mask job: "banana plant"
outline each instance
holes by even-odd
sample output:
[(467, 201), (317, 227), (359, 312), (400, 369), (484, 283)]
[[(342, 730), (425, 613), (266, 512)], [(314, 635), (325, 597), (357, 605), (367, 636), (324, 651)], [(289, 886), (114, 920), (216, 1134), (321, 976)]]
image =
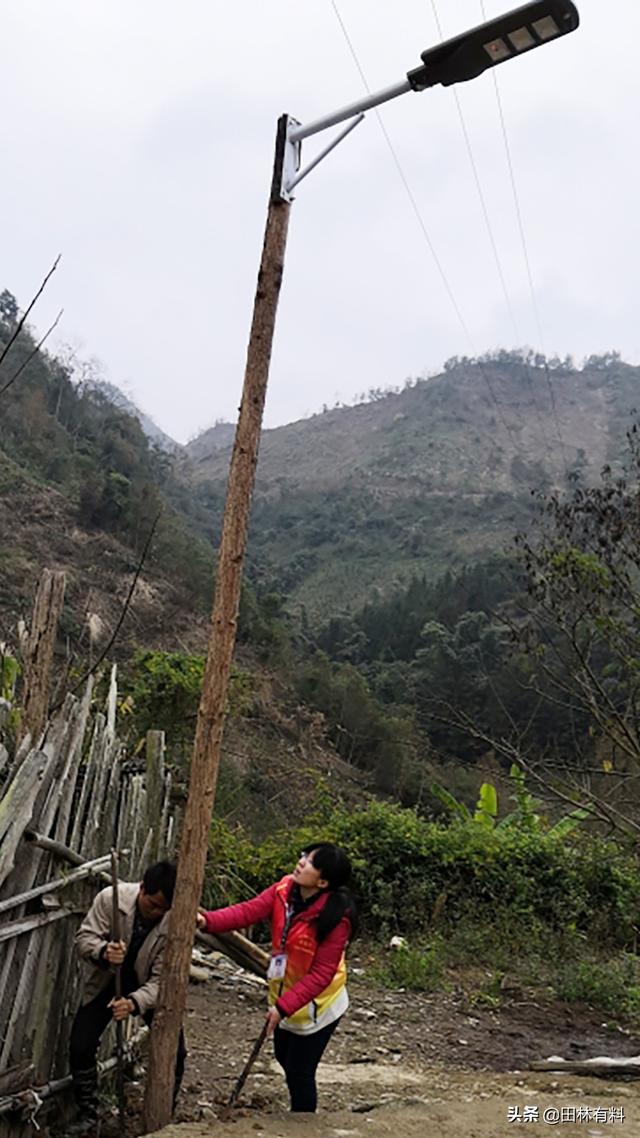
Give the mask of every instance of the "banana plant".
[(458, 821), (475, 823), (489, 829), (503, 829), (514, 827), (531, 831), (544, 831), (563, 837), (569, 834), (591, 815), (589, 810), (579, 807), (549, 827), (539, 809), (541, 802), (526, 790), (524, 772), (514, 763), (509, 772), (514, 785), (514, 795), (516, 802), (516, 809), (498, 821), (498, 798), (496, 788), (492, 783), (486, 782), (481, 784), (478, 801), (474, 813), (438, 782), (431, 783), (431, 792)]
[(495, 786), (490, 783), (483, 783), (480, 788), (479, 797), (473, 817), (474, 822), (489, 828), (493, 828), (496, 824), (498, 808), (497, 792)]

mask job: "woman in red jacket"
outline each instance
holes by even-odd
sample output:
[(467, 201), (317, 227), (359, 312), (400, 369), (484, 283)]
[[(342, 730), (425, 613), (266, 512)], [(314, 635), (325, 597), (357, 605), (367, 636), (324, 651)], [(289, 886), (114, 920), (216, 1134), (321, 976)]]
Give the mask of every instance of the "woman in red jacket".
[(268, 1037), (273, 1036), (276, 1059), (284, 1070), (291, 1100), (291, 1111), (314, 1112), (317, 1104), (315, 1077), (317, 1066), (330, 1038), (349, 1004), (346, 983), (345, 949), (357, 930), (355, 908), (347, 887), (351, 874), (351, 865), (344, 851), (330, 842), (312, 842), (302, 853), (294, 871), (250, 901), (217, 910), (197, 913), (198, 927), (213, 934), (247, 927), (263, 920), (271, 920), (272, 952), (268, 974), (269, 990)]

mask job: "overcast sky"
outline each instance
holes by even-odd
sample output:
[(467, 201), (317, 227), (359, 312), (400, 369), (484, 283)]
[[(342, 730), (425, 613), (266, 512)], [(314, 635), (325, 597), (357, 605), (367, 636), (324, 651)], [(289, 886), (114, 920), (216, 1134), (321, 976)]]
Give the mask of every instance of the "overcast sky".
[[(126, 389), (163, 429), (181, 442), (219, 417), (236, 418), (271, 172), (275, 123), (281, 112), (306, 121), (360, 97), (364, 88), (330, 0), (180, 0), (4, 0), (1, 145), (2, 264), (0, 280), (25, 307), (58, 251), (63, 259), (37, 311), (35, 326), (43, 332), (61, 305), (65, 310), (55, 345), (67, 341), (100, 360), (107, 379)], [(380, 112), (469, 334), (452, 305), (374, 112), (300, 187), (293, 209), (266, 413), (267, 426), (288, 422), (366, 389), (438, 369), (448, 356), (524, 344), (578, 357), (616, 347), (632, 362), (640, 362), (640, 326), (637, 314), (639, 250), (638, 157), (640, 5), (637, 0), (578, 0), (583, 24), (575, 34), (496, 69), (539, 310), (543, 345), (536, 326), (491, 73), (457, 88), (508, 293), (505, 299), (451, 88), (405, 95)], [(368, 83), (375, 90), (400, 80), (438, 36), (431, 0), (336, 0)], [(445, 37), (481, 22), (481, 0), (437, 0)], [(484, 0), (488, 17), (510, 7), (509, 0)], [(319, 144), (311, 139), (303, 145), (307, 161)]]

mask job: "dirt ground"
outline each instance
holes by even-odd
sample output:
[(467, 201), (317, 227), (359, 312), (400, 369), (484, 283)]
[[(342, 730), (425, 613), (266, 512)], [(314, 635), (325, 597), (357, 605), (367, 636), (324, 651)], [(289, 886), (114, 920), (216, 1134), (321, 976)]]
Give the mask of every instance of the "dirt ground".
[[(432, 1135), (450, 1138), (501, 1138), (523, 1129), (534, 1134), (558, 1127), (564, 1138), (586, 1138), (619, 1134), (629, 1138), (640, 1138), (640, 1082), (528, 1071), (529, 1062), (559, 1054), (568, 1059), (639, 1054), (640, 1040), (591, 1010), (557, 1003), (505, 984), (498, 1007), (478, 1006), (461, 990), (427, 995), (389, 991), (372, 983), (364, 958), (351, 960), (350, 990), (352, 1005), (331, 1042), (318, 1072), (319, 1114), (290, 1116), (283, 1077), (268, 1044), (255, 1064), (230, 1123), (221, 1123), (218, 1117), (262, 1025), (265, 992), (262, 983), (221, 959), (207, 984), (191, 986), (186, 1025), (189, 1054), (187, 1071), (174, 1124), (162, 1131), (163, 1138), (206, 1138), (231, 1132), (233, 1138), (378, 1138)], [(141, 1086), (130, 1088), (133, 1113), (141, 1096)]]

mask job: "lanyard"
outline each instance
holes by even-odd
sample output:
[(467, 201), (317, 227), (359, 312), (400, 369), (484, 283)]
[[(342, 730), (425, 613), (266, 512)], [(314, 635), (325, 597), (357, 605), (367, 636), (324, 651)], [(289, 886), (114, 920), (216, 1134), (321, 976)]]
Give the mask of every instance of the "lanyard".
[(284, 952), (285, 945), (289, 930), (294, 916), (293, 905), (289, 904), (286, 904), (285, 909), (285, 920), (280, 943), (280, 953)]

